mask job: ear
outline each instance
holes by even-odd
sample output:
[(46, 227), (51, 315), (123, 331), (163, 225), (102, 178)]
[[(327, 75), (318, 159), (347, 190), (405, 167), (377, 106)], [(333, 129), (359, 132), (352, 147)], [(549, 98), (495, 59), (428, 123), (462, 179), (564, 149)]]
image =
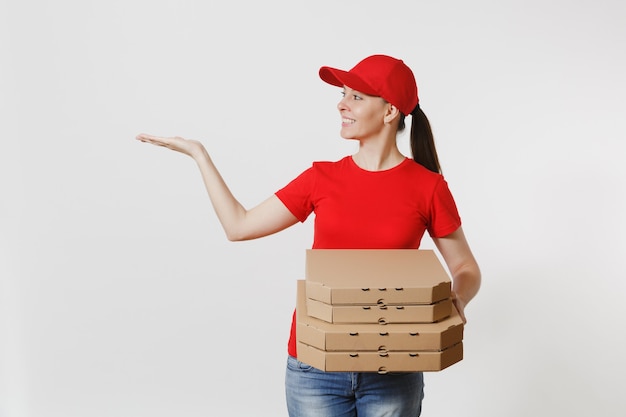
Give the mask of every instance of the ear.
[(399, 117), (401, 113), (398, 108), (391, 104), (392, 103), (387, 103), (387, 108), (384, 117), (384, 123), (386, 124), (390, 124), (396, 120), (400, 118)]

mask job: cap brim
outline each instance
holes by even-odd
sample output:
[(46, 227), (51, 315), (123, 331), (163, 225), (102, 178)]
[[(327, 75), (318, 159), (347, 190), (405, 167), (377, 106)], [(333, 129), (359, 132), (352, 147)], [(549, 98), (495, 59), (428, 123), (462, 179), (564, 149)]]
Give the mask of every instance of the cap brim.
[(324, 66), (320, 68), (319, 75), (322, 80), (329, 84), (340, 87), (347, 86), (362, 93), (370, 95), (379, 95), (376, 91), (366, 83), (354, 74), (346, 71)]

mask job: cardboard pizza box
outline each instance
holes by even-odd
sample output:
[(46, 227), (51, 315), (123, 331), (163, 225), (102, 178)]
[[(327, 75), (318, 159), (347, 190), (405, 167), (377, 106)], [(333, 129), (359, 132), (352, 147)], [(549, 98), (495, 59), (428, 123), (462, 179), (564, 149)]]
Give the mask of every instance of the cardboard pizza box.
[(297, 354), (299, 360), (318, 369), (325, 371), (358, 372), (376, 372), (380, 373), (397, 372), (440, 371), (462, 360), (463, 356), (463, 347), (461, 342), (441, 351), (417, 351), (395, 352), (383, 350), (375, 352), (365, 352), (361, 351), (349, 352), (337, 351), (329, 352), (298, 342), (297, 347)]
[(306, 253), (305, 274), (307, 297), (328, 304), (363, 304), (376, 305), (381, 303), (386, 305), (401, 304), (432, 304), (451, 297), (451, 279), (433, 250), (399, 249), (308, 249)]
[(306, 286), (304, 280), (298, 280), (297, 285), (296, 322), (296, 336), (299, 341), (318, 349), (329, 351), (377, 351), (382, 348), (392, 351), (435, 350), (442, 350), (463, 341), (464, 324), (456, 309), (452, 307), (450, 317), (436, 323), (376, 324), (334, 324), (309, 316), (307, 308)]
[(430, 323), (439, 321), (446, 318), (451, 314), (452, 306), (452, 301), (450, 298), (431, 304), (395, 305), (386, 305), (382, 304), (374, 305), (332, 305), (308, 298), (307, 301), (307, 311), (310, 316), (332, 323), (378, 323), (382, 324), (397, 323)]

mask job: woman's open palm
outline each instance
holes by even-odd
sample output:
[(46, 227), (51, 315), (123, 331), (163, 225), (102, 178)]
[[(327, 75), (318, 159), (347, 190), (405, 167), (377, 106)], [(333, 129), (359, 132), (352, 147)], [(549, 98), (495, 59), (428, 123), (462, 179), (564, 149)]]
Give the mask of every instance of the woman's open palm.
[(181, 137), (163, 137), (146, 134), (139, 134), (136, 138), (137, 140), (159, 146), (162, 146), (187, 155), (195, 159), (196, 156), (204, 150), (203, 146), (199, 141), (185, 139)]

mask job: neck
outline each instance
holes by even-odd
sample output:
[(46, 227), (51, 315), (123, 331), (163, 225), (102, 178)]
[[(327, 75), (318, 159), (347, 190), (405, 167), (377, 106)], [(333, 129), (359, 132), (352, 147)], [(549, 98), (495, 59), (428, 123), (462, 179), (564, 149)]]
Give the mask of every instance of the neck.
[(371, 142), (359, 141), (359, 151), (351, 157), (360, 168), (370, 171), (379, 171), (389, 169), (394, 167), (401, 163), (406, 158), (399, 150), (394, 139), (393, 141), (379, 142)]

